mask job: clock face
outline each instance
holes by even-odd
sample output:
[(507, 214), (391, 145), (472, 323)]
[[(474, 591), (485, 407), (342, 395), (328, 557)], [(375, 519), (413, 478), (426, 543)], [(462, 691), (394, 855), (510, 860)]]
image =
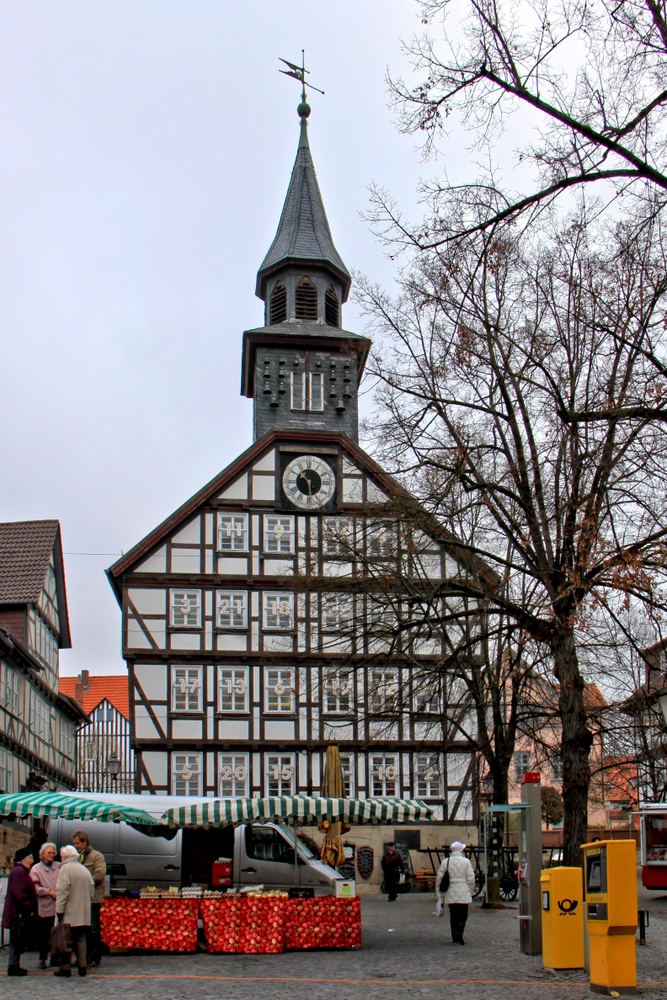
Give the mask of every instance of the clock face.
[(283, 474), (283, 488), (288, 499), (297, 506), (303, 509), (317, 509), (329, 502), (333, 496), (335, 488), (335, 476), (331, 467), (322, 459), (316, 456), (306, 455), (293, 460), (287, 466)]

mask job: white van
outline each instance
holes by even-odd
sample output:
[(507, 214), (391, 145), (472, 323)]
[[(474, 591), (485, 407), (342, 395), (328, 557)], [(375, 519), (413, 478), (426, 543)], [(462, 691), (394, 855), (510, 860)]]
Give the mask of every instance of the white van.
[[(305, 844), (297, 838), (297, 863), (295, 867), (293, 830), (274, 823), (209, 829), (186, 828), (177, 830), (160, 827), (149, 828), (151, 835), (125, 823), (55, 819), (50, 821), (47, 838), (60, 848), (69, 843), (75, 830), (84, 829), (92, 846), (104, 854), (111, 888), (135, 890), (147, 885), (159, 887), (201, 885), (211, 886), (212, 865), (219, 858), (232, 858), (231, 882), (235, 888), (261, 884), (273, 888), (312, 888), (316, 896), (335, 893), (335, 882), (343, 878), (335, 870), (321, 862)], [(141, 808), (158, 818), (165, 810), (207, 800), (165, 796), (109, 795), (81, 795), (82, 797)]]

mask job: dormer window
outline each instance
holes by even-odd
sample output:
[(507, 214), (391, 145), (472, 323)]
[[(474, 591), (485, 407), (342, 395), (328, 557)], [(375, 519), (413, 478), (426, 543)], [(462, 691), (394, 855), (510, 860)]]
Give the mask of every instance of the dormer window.
[(286, 294), (286, 288), (281, 282), (277, 282), (271, 294), (270, 301), (270, 325), (285, 322), (287, 317), (287, 312), (286, 305), (287, 301)]
[(317, 290), (310, 278), (304, 277), (299, 283), (296, 288), (295, 305), (295, 314), (297, 319), (311, 320), (316, 321), (318, 317), (317, 298)]
[(337, 298), (333, 288), (329, 287), (325, 294), (325, 323), (330, 326), (339, 327), (339, 307)]

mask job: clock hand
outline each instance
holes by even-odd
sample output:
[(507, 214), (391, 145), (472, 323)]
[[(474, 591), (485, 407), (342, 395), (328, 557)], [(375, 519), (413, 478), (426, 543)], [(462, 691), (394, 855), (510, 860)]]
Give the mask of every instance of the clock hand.
[(308, 496), (312, 495), (312, 483), (309, 476), (302, 470), (297, 478), (298, 479), (303, 478), (307, 484), (308, 490)]

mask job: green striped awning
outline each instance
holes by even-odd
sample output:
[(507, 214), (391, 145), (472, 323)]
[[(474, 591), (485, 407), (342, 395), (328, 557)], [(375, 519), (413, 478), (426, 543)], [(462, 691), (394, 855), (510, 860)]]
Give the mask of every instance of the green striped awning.
[(306, 825), (319, 823), (324, 820), (353, 824), (380, 823), (384, 824), (426, 821), (432, 816), (432, 809), (420, 800), (332, 798), (300, 795), (259, 798), (231, 799), (213, 799), (194, 804), (171, 808), (162, 815), (159, 822), (164, 825), (178, 827), (223, 827), (255, 822), (277, 822)]
[(57, 792), (29, 792), (13, 794), (0, 794), (0, 816), (6, 817), (12, 815), (20, 818), (28, 816), (39, 817), (59, 817), (72, 820), (96, 820), (104, 822), (117, 822), (121, 821), (144, 825), (156, 825), (156, 819), (143, 810), (80, 797)]

